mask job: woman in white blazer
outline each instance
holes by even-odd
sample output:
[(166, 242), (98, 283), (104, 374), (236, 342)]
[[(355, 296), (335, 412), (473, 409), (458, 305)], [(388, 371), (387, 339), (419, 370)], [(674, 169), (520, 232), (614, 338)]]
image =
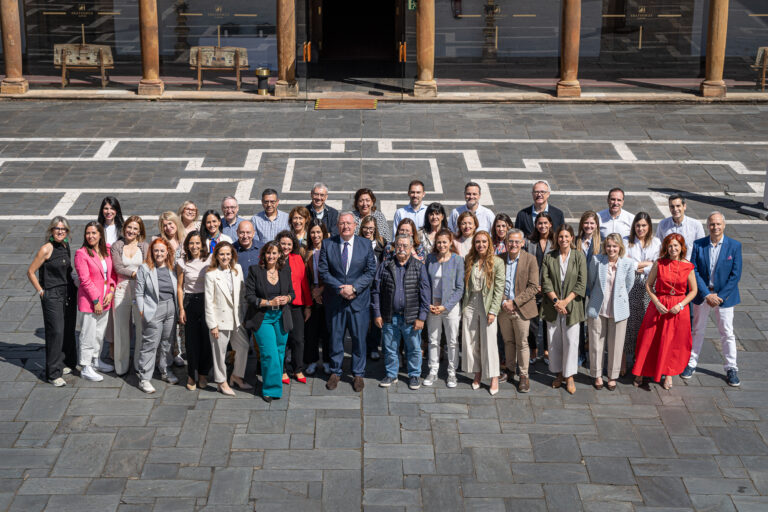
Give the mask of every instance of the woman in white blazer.
[(594, 380), (594, 387), (599, 390), (603, 387), (602, 374), (603, 351), (606, 344), (608, 349), (607, 371), (609, 380), (606, 386), (612, 392), (615, 388), (620, 369), (627, 322), (630, 312), (629, 299), (629, 290), (633, 287), (637, 263), (630, 258), (624, 257), (625, 250), (620, 234), (613, 233), (606, 237), (600, 254), (593, 257), (588, 266), (588, 283), (589, 299), (587, 310), (590, 343), (589, 347), (590, 373)]
[(169, 243), (158, 237), (150, 243), (146, 261), (138, 268), (136, 276), (136, 302), (142, 318), (142, 335), (141, 348), (136, 368), (139, 379), (139, 388), (146, 393), (154, 393), (155, 389), (150, 382), (156, 365), (163, 380), (171, 384), (178, 383), (178, 378), (168, 369), (171, 358), (171, 342), (174, 338), (178, 307), (177, 296), (177, 281), (174, 261), (174, 252)]
[(229, 342), (235, 351), (235, 361), (230, 383), (242, 389), (253, 389), (243, 381), (247, 361), (248, 345), (241, 316), (241, 305), (244, 299), (244, 287), (243, 272), (237, 261), (237, 253), (229, 242), (220, 241), (214, 248), (210, 266), (205, 274), (205, 316), (210, 335), (213, 360), (212, 372), (219, 391), (228, 396), (235, 396), (226, 379), (226, 350)]

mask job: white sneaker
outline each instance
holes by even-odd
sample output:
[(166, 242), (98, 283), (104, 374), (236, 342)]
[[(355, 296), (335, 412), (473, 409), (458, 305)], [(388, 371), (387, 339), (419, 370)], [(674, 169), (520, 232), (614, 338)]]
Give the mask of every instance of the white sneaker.
[(311, 363), (306, 368), (304, 373), (308, 375), (314, 375), (317, 369), (317, 363)]
[(72, 373), (72, 369), (70, 368), (65, 366), (62, 370), (63, 375), (68, 375)]
[(329, 363), (323, 363), (323, 369), (325, 374), (330, 374), (331, 372)]
[(114, 371), (114, 366), (107, 363), (99, 358), (100, 359), (97, 359), (94, 365), (95, 368), (103, 373), (109, 373)]
[(162, 375), (162, 380), (163, 380), (168, 383), (173, 385), (178, 384), (179, 380), (172, 371), (168, 371), (160, 375)]
[(53, 379), (49, 381), (54, 387), (61, 387), (66, 386), (66, 383), (63, 378), (59, 377), (60, 378)]
[(81, 378), (91, 381), (99, 382), (103, 380), (103, 376), (97, 373), (92, 366), (88, 365), (82, 368), (81, 373)]
[(174, 357), (174, 365), (178, 367), (183, 367), (186, 365), (186, 361), (180, 356), (182, 355), (178, 355)]
[(431, 386), (437, 379), (437, 373), (435, 372), (430, 372), (427, 377), (423, 380), (422, 384), (425, 386)]
[(151, 394), (156, 392), (155, 388), (154, 388), (149, 380), (141, 380), (138, 386), (140, 390), (148, 394)]
[(457, 385), (457, 379), (455, 374), (450, 374), (447, 379), (446, 384), (447, 388), (455, 388)]

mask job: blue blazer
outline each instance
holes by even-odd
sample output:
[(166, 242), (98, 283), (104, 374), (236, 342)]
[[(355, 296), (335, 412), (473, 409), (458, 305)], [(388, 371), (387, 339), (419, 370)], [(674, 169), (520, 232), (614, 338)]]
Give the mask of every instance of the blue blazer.
[[(637, 263), (629, 257), (618, 258), (613, 290), (613, 314), (615, 323), (625, 320), (630, 317), (630, 308), (628, 295), (634, 284)], [(607, 282), (608, 256), (603, 254), (594, 255), (589, 264), (587, 288), (589, 297), (587, 312), (588, 318), (598, 318), (600, 310), (605, 300)]]
[[(352, 236), (353, 250), (348, 273), (344, 272), (341, 260), (341, 238), (339, 234), (323, 241), (318, 264), (318, 272), (324, 284), (323, 302), (326, 308), (331, 314), (347, 304), (356, 312), (368, 310), (370, 303), (370, 288), (376, 272), (376, 261), (373, 251), (371, 241), (358, 236)], [(350, 284), (358, 291), (354, 300), (348, 301), (340, 296), (340, 285)]]
[[(740, 296), (738, 286), (742, 270), (742, 258), (741, 243), (727, 236), (723, 236), (723, 243), (715, 269), (713, 278), (714, 292), (724, 301), (720, 307), (726, 308), (735, 306), (740, 303)], [(693, 245), (692, 256), (690, 260), (694, 265), (694, 270), (698, 288), (697, 296), (693, 300), (694, 304), (702, 304), (709, 293), (710, 267), (710, 238), (709, 236), (696, 240)]]

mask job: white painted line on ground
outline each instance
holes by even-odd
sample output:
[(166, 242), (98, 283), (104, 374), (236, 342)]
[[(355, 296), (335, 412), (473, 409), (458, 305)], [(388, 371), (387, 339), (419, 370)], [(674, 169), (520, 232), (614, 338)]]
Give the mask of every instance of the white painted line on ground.
[(632, 161), (636, 161), (637, 158), (625, 142), (614, 142), (613, 145), (616, 151), (623, 160)]
[(93, 159), (105, 159), (109, 157), (114, 149), (115, 149), (119, 142), (117, 139), (112, 139), (104, 142), (96, 153), (94, 154)]

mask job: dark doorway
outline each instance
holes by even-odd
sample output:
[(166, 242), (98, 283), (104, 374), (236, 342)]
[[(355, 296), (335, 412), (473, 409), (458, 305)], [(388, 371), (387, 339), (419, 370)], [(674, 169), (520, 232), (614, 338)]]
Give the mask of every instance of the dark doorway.
[(360, 63), (384, 63), (391, 64), (397, 62), (397, 40), (395, 32), (396, 4), (395, 0), (322, 0), (322, 63), (345, 61), (356, 61)]

